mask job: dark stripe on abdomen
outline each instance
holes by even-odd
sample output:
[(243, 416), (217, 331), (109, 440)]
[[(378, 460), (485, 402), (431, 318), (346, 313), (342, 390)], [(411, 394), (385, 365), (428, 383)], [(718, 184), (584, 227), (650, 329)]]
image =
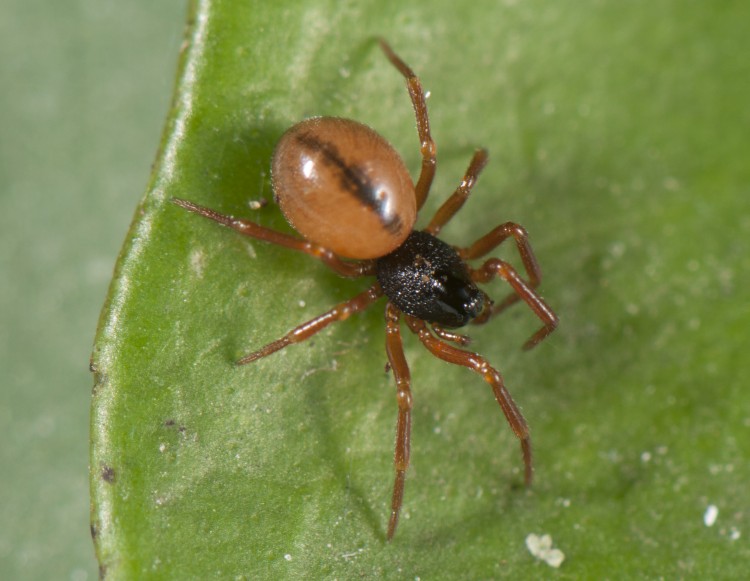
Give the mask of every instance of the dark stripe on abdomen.
[(311, 151), (321, 154), (321, 161), (329, 167), (333, 168), (338, 175), (341, 188), (351, 194), (358, 200), (375, 212), (383, 225), (390, 232), (397, 235), (402, 229), (402, 219), (395, 213), (387, 218), (384, 214), (384, 202), (379, 196), (373, 184), (363, 170), (358, 166), (348, 165), (342, 157), (336, 146), (329, 142), (323, 142), (310, 133), (301, 133), (296, 135), (297, 141)]

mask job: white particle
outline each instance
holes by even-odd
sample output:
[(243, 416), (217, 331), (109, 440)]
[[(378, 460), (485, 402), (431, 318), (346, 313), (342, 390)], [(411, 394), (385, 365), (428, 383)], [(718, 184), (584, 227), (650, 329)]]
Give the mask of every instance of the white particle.
[(552, 540), (550, 535), (546, 534), (541, 536), (531, 533), (526, 537), (525, 542), (530, 553), (536, 558), (545, 562), (550, 566), (554, 568), (559, 568), (565, 559), (565, 555), (561, 550), (552, 547)]
[(611, 255), (616, 258), (623, 256), (626, 250), (626, 245), (622, 242), (616, 242), (610, 246), (610, 251)]
[(205, 256), (203, 252), (199, 249), (194, 249), (190, 254), (190, 261), (191, 267), (197, 278), (202, 278), (205, 265)]
[(708, 528), (714, 525), (717, 519), (719, 512), (718, 508), (714, 505), (709, 505), (706, 510), (703, 517), (704, 523)]
[(249, 257), (254, 259), (258, 257), (251, 243), (245, 242), (243, 246)]
[(290, 561), (292, 560), (292, 556), (290, 554), (286, 554), (285, 553), (284, 558), (286, 561)]
[(638, 314), (640, 310), (639, 306), (638, 305), (633, 303), (630, 303), (626, 305), (625, 309), (628, 314), (633, 316)]

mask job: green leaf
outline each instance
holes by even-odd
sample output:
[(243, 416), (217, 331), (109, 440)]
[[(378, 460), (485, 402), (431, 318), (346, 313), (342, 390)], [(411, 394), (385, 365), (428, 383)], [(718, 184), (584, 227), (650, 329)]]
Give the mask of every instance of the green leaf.
[[(744, 30), (750, 10), (744, 3), (628, 2), (441, 2), (410, 6), (394, 2), (229, 3), (205, 1), (194, 3), (172, 109), (152, 179), (122, 251), (96, 340), (91, 465), (95, 543), (101, 567), (112, 578), (473, 578), (741, 577), (747, 562), (749, 416), (742, 378), (747, 375), (748, 277), (748, 114), (750, 68)], [(366, 282), (341, 279), (307, 256), (244, 238), (168, 203), (177, 196), (289, 232), (276, 206), (249, 210), (247, 200), (272, 198), (268, 170), (275, 141), (286, 128), (307, 115), (338, 115), (366, 122), (392, 141), (416, 174), (419, 154), (413, 115), (401, 78), (376, 48), (376, 34), (383, 34), (423, 79), (439, 154), (438, 176), (422, 222), (457, 185), (475, 146), (488, 146), (492, 158), (470, 201), (441, 237), (462, 246), (504, 220), (526, 225), (546, 277), (541, 290), (563, 320), (560, 329), (530, 354), (518, 348), (539, 323), (520, 305), (486, 327), (470, 328), (475, 348), (497, 365), (533, 429), (537, 483), (523, 490), (519, 447), (482, 378), (434, 359), (410, 336), (405, 338), (415, 400), (412, 457), (401, 524), (393, 543), (386, 542), (396, 406), (392, 376), (386, 374), (382, 307), (373, 308), (307, 341), (240, 369), (231, 362), (366, 287)], [(524, 545), (528, 534), (549, 534), (566, 559), (558, 571), (535, 559)], [(713, 527), (703, 521), (711, 504), (720, 511)], [(507, 290), (495, 282), (489, 292), (500, 297)], [(511, 247), (500, 254), (515, 261)]]

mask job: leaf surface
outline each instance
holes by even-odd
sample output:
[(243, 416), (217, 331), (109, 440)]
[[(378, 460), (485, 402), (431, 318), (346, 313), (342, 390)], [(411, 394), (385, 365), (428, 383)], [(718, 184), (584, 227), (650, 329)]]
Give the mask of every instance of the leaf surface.
[[(601, 578), (739, 576), (747, 559), (748, 401), (741, 378), (747, 375), (748, 281), (748, 62), (740, 48), (749, 11), (741, 2), (715, 7), (677, 2), (436, 3), (408, 6), (394, 2), (229, 3), (194, 2), (172, 108), (151, 181), (123, 248), (96, 340), (91, 462), (95, 543), (102, 570), (113, 578), (342, 578), (365, 577), (451, 579), (549, 576)], [(384, 541), (393, 476), (392, 455), (396, 406), (392, 376), (386, 374), (382, 307), (375, 307), (306, 342), (239, 369), (232, 362), (366, 287), (366, 282), (340, 279), (311, 258), (242, 237), (171, 205), (170, 197), (184, 198), (290, 232), (275, 205), (252, 211), (247, 200), (272, 199), (268, 168), (276, 140), (287, 127), (307, 115), (336, 115), (364, 121), (392, 141), (416, 174), (420, 152), (403, 80), (377, 49), (375, 35), (383, 34), (424, 82), (440, 161), (437, 178), (422, 223), (458, 184), (474, 147), (488, 146), (492, 158), (470, 201), (441, 237), (462, 246), (505, 220), (526, 226), (546, 277), (541, 290), (563, 321), (559, 330), (537, 349), (525, 354), (518, 348), (538, 324), (521, 305), (488, 326), (470, 329), (476, 348), (499, 368), (533, 429), (537, 483), (524, 491), (517, 443), (482, 378), (434, 359), (411, 337), (406, 337), (415, 400), (412, 458), (401, 525), (393, 543)], [(549, 534), (566, 559), (557, 572), (532, 557), (524, 544), (528, 534)], [(720, 510), (715, 524), (707, 527), (703, 515), (710, 504)], [(488, 288), (495, 297), (507, 291), (497, 282)], [(517, 263), (511, 247), (499, 254)]]

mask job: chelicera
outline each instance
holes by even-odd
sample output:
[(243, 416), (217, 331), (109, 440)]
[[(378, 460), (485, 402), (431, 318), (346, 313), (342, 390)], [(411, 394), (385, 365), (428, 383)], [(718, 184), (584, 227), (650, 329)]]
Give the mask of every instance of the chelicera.
[[(415, 112), (422, 159), (420, 175), (415, 185), (400, 156), (386, 140), (370, 128), (349, 119), (325, 117), (310, 118), (291, 127), (279, 140), (271, 163), (274, 196), (288, 222), (303, 238), (265, 228), (251, 221), (228, 216), (179, 198), (173, 203), (250, 237), (313, 255), (342, 277), (375, 276), (376, 281), (363, 292), (297, 327), (278, 339), (238, 360), (240, 366), (262, 359), (289, 345), (306, 340), (333, 323), (364, 310), (385, 295), (386, 348), (388, 364), (395, 377), (398, 409), (394, 462), (395, 477), (387, 535), (390, 541), (396, 530), (402, 505), (406, 472), (409, 465), (412, 398), (410, 372), (402, 347), (401, 318), (431, 354), (442, 360), (474, 370), (489, 384), (511, 428), (520, 441), (527, 486), (532, 481), (532, 456), (529, 432), (526, 421), (509, 393), (499, 372), (482, 356), (464, 349), (471, 339), (452, 330), (470, 323), (483, 324), (521, 298), (544, 324), (524, 343), (524, 350), (534, 347), (554, 330), (559, 319), (535, 290), (542, 277), (525, 229), (511, 221), (499, 225), (467, 247), (453, 247), (436, 238), (442, 228), (462, 208), (487, 160), (486, 149), (476, 151), (460, 185), (437, 211), (425, 229), (414, 230), (417, 215), (428, 195), (436, 169), (436, 148), (430, 132), (426, 103), (421, 83), (409, 66), (381, 39), (380, 46), (391, 63), (404, 76)], [(498, 258), (489, 258), (475, 268), (467, 262), (484, 257), (507, 239), (514, 239), (527, 277), (523, 278), (510, 264)], [(513, 292), (496, 304), (477, 285), (499, 277), (509, 284)]]

